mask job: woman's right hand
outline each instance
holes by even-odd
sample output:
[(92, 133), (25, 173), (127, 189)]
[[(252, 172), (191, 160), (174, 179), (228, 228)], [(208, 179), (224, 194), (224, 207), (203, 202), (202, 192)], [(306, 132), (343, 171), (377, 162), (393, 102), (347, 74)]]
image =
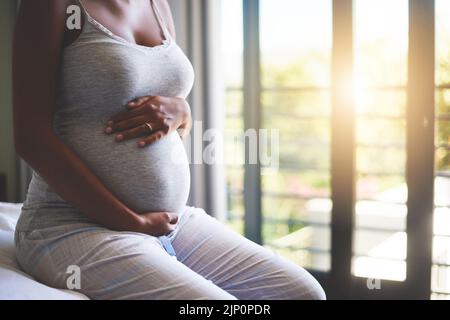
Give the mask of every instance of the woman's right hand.
[(140, 225), (139, 232), (141, 232), (156, 237), (166, 235), (174, 230), (178, 221), (178, 215), (174, 213), (164, 212), (148, 212), (150, 213), (139, 214), (140, 221)]

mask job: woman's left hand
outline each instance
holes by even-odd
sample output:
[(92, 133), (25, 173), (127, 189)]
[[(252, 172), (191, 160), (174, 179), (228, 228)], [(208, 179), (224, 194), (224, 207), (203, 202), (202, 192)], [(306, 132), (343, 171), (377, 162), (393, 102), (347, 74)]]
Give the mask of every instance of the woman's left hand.
[(191, 128), (192, 119), (189, 105), (185, 99), (176, 97), (146, 96), (134, 100), (129, 103), (126, 110), (115, 115), (108, 121), (105, 133), (110, 134), (115, 134), (115, 140), (119, 142), (136, 138), (147, 135), (138, 141), (138, 146), (143, 147), (147, 146), (161, 139), (177, 129), (182, 138), (188, 134)]

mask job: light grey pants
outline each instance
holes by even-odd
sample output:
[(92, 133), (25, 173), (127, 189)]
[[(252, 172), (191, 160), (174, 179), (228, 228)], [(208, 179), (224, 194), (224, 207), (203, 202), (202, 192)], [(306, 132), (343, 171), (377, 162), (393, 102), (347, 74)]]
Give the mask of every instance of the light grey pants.
[[(24, 270), (38, 280), (52, 287), (67, 289), (67, 281), (70, 275), (70, 266), (76, 266), (80, 271), (80, 292), (93, 299), (255, 299), (325, 299), (325, 294), (318, 282), (305, 270), (284, 258), (236, 233), (198, 208), (187, 207), (181, 216), (176, 230), (166, 237), (158, 238), (134, 232), (115, 232), (94, 224), (78, 223), (51, 227), (28, 231), (17, 231), (16, 236), (17, 258)], [(171, 256), (170, 252), (172, 247), (177, 256)]]

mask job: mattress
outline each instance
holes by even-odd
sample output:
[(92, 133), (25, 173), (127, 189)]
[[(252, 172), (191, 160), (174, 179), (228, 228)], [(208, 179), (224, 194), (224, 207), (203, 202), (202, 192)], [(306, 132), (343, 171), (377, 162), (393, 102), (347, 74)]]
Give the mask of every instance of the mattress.
[(22, 204), (17, 204), (0, 202), (0, 300), (85, 300), (89, 298), (84, 295), (70, 290), (61, 290), (49, 287), (34, 280), (33, 278), (22, 271), (15, 258), (14, 247), (14, 232), (15, 228)]

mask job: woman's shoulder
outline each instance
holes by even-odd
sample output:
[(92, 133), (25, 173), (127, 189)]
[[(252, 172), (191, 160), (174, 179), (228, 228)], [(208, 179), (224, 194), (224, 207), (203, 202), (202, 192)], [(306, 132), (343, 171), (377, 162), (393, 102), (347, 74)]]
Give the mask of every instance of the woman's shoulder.
[(162, 16), (167, 25), (167, 28), (173, 38), (175, 38), (176, 34), (175, 25), (171, 8), (169, 2), (166, 0), (152, 0), (155, 1)]

